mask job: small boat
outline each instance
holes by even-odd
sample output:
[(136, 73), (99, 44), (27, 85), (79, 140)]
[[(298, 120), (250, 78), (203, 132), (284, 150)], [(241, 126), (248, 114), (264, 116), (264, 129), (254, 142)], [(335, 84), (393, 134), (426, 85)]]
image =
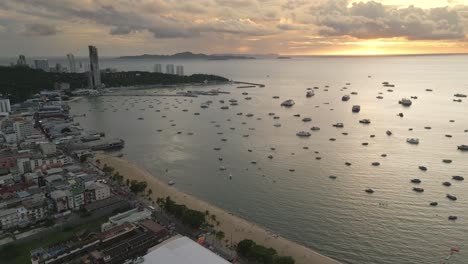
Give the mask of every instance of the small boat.
[(468, 95), (458, 93), (453, 96), (457, 97), (466, 98), (467, 96)]
[(321, 129), (319, 127), (315, 126), (314, 126), (310, 129), (313, 131), (318, 131)]
[(346, 167), (347, 166), (351, 166), (352, 164), (349, 162), (345, 162)]
[(453, 162), (451, 161), (453, 160), (448, 159), (443, 159), (443, 162), (448, 164)]
[(304, 122), (308, 122), (312, 121), (312, 119), (308, 117), (306, 117), (301, 120)]
[(456, 220), (459, 218), (456, 216), (451, 215), (447, 218), (450, 220)]
[(431, 202), (430, 205), (433, 206), (437, 206), (438, 204), (438, 202)]
[(365, 188), (365, 192), (370, 193), (374, 193), (374, 190), (370, 188), (366, 189)]
[(414, 144), (416, 145), (419, 144), (419, 139), (417, 138), (408, 138), (407, 141), (407, 143)]
[(360, 122), (358, 123), (366, 124), (370, 124), (371, 123), (370, 119), (363, 119), (358, 121)]
[(222, 106), (221, 108), (222, 110), (226, 110), (230, 108), (227, 106)]
[(375, 98), (379, 99), (383, 99), (383, 96), (378, 96)]
[(308, 98), (313, 96), (316, 94), (312, 91), (308, 91), (306, 94), (307, 99)]
[(400, 117), (404, 117), (404, 114), (403, 113), (399, 113), (398, 116)]
[(219, 170), (223, 171), (227, 169), (223, 166), (221, 166), (220, 165)]
[(352, 95), (357, 95), (359, 93), (355, 92), (351, 92)]
[(462, 102), (462, 99), (453, 99), (453, 102)]
[(175, 182), (171, 180), (168, 182), (168, 186), (169, 185), (171, 186), (175, 184)]
[(378, 162), (372, 162), (372, 165), (374, 166), (378, 166), (381, 164)]
[(464, 177), (460, 176), (452, 176), (452, 178), (453, 180), (462, 181), (464, 180)]
[(272, 116), (274, 116), (276, 114), (271, 112), (267, 115)]
[(402, 98), (399, 102), (399, 104), (404, 105), (402, 106), (406, 106), (408, 107), (412, 105), (412, 101), (411, 100), (406, 98)]
[(447, 194), (446, 197), (451, 200), (456, 201), (457, 199), (457, 197), (453, 195), (449, 194)]
[(287, 107), (291, 107), (296, 103), (291, 99), (289, 99), (281, 103), (281, 106)]
[(356, 113), (360, 112), (360, 105), (354, 105), (352, 108), (352, 112)]
[(424, 189), (422, 188), (417, 187), (413, 187), (413, 191), (418, 192), (424, 192)]
[(459, 150), (464, 151), (468, 151), (468, 145), (461, 145), (457, 147), (458, 149)]
[(342, 101), (347, 101), (351, 98), (350, 97), (349, 95), (345, 95), (343, 96), (342, 97)]
[(430, 92), (434, 91), (431, 89), (425, 89), (425, 91)]
[(332, 127), (343, 128), (344, 126), (344, 124), (342, 123), (337, 123), (332, 125), (334, 126)]
[(338, 177), (336, 176), (332, 175), (328, 177), (331, 179), (336, 179)]
[(294, 114), (294, 117), (300, 117), (300, 114)]
[(296, 170), (294, 169), (289, 169), (290, 172), (294, 172)]
[(143, 117), (139, 117), (138, 120), (144, 120), (144, 118)]
[(413, 179), (412, 178), (411, 183), (416, 183), (417, 184), (421, 183), (421, 180), (419, 179)]
[(422, 171), (427, 171), (427, 167), (423, 166), (419, 166), (418, 168)]
[(269, 159), (273, 159), (273, 156), (271, 155), (268, 156)]
[(452, 138), (452, 135), (448, 134), (446, 134), (445, 137), (450, 138)]
[(299, 131), (301, 132), (297, 132), (296, 135), (296, 136), (303, 137), (309, 137), (312, 135), (308, 132), (304, 131)]
[(203, 104), (199, 107), (203, 108), (207, 108), (210, 107), (206, 104)]
[(390, 136), (392, 135), (392, 132), (389, 130), (387, 130), (386, 133), (389, 137)]
[(450, 187), (452, 184), (451, 183), (446, 181), (447, 182), (444, 182), (441, 184), (447, 187)]
[(279, 123), (275, 123), (274, 126), (277, 127), (281, 127), (281, 124)]
[(275, 99), (279, 99), (281, 97), (277, 96), (274, 96), (271, 98)]
[(367, 142), (363, 142), (362, 145), (364, 146), (368, 146), (370, 144)]

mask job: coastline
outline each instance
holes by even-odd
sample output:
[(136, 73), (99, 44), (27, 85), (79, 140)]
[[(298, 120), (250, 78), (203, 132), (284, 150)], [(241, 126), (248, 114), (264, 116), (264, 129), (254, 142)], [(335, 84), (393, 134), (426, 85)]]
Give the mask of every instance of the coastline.
[(100, 160), (101, 165), (107, 164), (112, 167), (117, 171), (126, 179), (144, 181), (148, 182), (148, 189), (152, 190), (151, 197), (153, 201), (160, 197), (165, 197), (169, 196), (178, 203), (183, 204), (192, 209), (204, 212), (208, 210), (210, 214), (214, 214), (220, 223), (218, 229), (222, 230), (226, 235), (226, 239), (230, 240), (232, 235), (232, 243), (235, 244), (244, 239), (251, 239), (257, 243), (265, 246), (274, 248), (280, 255), (291, 256), (295, 259), (297, 264), (339, 264), (341, 263), (304, 246), (298, 244), (280, 236), (276, 236), (271, 232), (262, 227), (252, 223), (242, 218), (190, 195), (186, 194), (167, 184), (161, 181), (151, 174), (134, 163), (123, 159), (106, 155), (101, 153), (97, 153), (95, 158)]

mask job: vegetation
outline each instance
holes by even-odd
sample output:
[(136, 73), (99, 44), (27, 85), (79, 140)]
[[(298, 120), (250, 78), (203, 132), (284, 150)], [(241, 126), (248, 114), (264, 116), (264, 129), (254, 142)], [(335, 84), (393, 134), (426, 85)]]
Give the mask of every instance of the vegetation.
[(253, 241), (249, 239), (246, 239), (239, 242), (237, 246), (237, 252), (240, 256), (252, 261), (259, 263), (266, 264), (294, 264), (295, 260), (291, 257), (287, 256), (278, 256), (276, 250), (259, 245), (258, 245)]
[(157, 203), (169, 213), (173, 215), (182, 221), (182, 223), (194, 229), (199, 229), (205, 222), (205, 213), (187, 208), (185, 205), (177, 204), (168, 196), (164, 199), (158, 198)]
[(0, 251), (0, 263), (3, 263), (2, 260), (6, 260), (6, 263), (11, 264), (19, 264), (30, 263), (30, 251), (39, 247), (44, 247), (44, 246), (53, 244), (68, 240), (74, 237), (76, 233), (84, 230), (95, 231), (99, 231), (101, 224), (107, 221), (107, 217), (103, 217), (98, 219), (79, 226), (65, 229), (61, 232), (58, 231), (52, 234), (49, 234), (40, 239), (37, 239), (30, 241), (14, 245), (9, 244), (3, 247)]
[(140, 182), (136, 180), (132, 180), (131, 182), (130, 180), (130, 191), (136, 194), (142, 192), (146, 189), (147, 185), (147, 182), (145, 181)]
[[(69, 83), (71, 90), (83, 88), (87, 88), (88, 84), (88, 78), (86, 73), (53, 73), (27, 67), (8, 67), (0, 66), (0, 93), (10, 98), (13, 103), (24, 101), (42, 90), (53, 90), (55, 83)], [(225, 82), (229, 80), (222, 77), (213, 75), (197, 74), (189, 76), (181, 76), (169, 74), (146, 72), (135, 72), (116, 72), (102, 73), (101, 77), (102, 81), (107, 87), (120, 86), (148, 85), (161, 84), (166, 85), (192, 83), (201, 83), (206, 80), (212, 82)]]

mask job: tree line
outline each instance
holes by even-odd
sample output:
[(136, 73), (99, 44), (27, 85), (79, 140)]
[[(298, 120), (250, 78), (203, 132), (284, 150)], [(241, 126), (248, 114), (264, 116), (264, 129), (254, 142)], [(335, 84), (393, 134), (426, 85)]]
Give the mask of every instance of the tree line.
[(241, 257), (245, 258), (250, 261), (262, 264), (294, 264), (295, 260), (289, 256), (279, 256), (274, 248), (267, 248), (261, 245), (256, 244), (253, 240), (248, 239), (244, 239), (238, 243), (236, 248), (237, 252)]

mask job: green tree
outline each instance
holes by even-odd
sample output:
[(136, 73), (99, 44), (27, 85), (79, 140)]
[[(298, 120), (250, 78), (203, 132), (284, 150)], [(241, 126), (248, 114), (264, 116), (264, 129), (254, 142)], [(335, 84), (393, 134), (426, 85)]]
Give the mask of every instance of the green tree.
[(242, 256), (244, 257), (248, 257), (248, 256), (251, 251), (252, 247), (256, 245), (256, 243), (252, 240), (248, 239), (244, 239), (237, 244), (237, 253)]
[(215, 236), (218, 241), (221, 242), (221, 239), (222, 241), (225, 237), (225, 233), (223, 231), (220, 231), (216, 232)]
[(295, 260), (292, 257), (288, 256), (278, 256), (280, 257), (276, 257), (274, 261), (274, 264), (295, 264)]

